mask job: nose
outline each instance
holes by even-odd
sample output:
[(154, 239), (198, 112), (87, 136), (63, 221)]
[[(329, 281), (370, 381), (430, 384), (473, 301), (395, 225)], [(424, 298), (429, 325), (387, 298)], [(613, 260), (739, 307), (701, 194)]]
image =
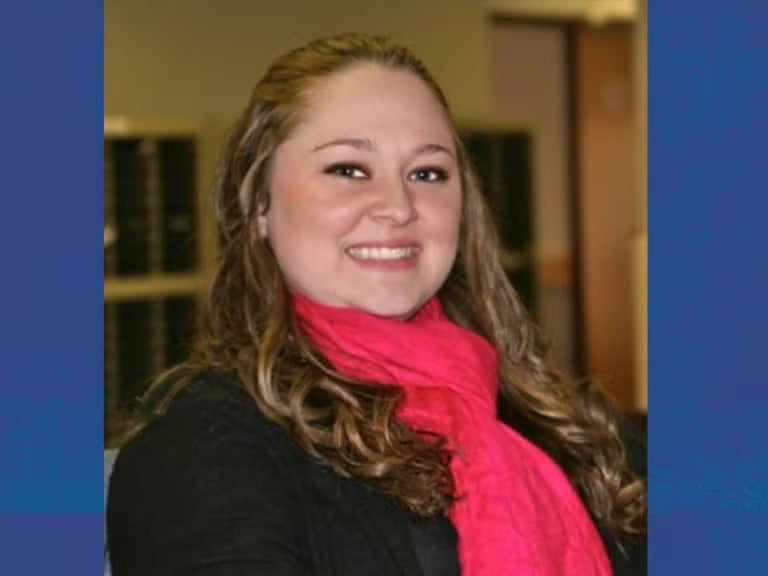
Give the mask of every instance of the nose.
[(411, 190), (407, 181), (402, 178), (393, 178), (379, 184), (375, 200), (370, 209), (370, 216), (373, 220), (390, 223), (391, 225), (400, 226), (407, 224), (416, 218), (416, 213)]

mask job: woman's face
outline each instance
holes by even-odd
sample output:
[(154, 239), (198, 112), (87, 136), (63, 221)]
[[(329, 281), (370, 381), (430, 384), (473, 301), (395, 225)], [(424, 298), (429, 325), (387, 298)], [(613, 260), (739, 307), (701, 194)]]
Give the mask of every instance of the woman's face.
[(270, 204), (267, 213), (259, 216), (259, 229), (267, 236), (289, 288), (325, 305), (358, 308), (375, 315), (406, 318), (419, 309), (443, 284), (453, 264), (457, 250), (462, 199), (459, 169), (451, 129), (440, 105), (421, 79), (409, 72), (371, 64), (361, 64), (334, 74), (311, 91), (302, 121), (275, 152), (270, 183)]

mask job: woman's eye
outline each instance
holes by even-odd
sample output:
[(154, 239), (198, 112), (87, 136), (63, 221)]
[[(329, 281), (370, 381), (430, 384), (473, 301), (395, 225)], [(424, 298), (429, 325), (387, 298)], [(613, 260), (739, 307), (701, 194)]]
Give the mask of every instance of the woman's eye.
[(433, 168), (422, 168), (415, 170), (409, 174), (408, 178), (413, 181), (436, 182), (447, 180), (447, 172), (440, 168)]
[(356, 179), (369, 177), (365, 169), (357, 165), (341, 164), (336, 164), (329, 167), (325, 170), (325, 173), (346, 178), (351, 178)]

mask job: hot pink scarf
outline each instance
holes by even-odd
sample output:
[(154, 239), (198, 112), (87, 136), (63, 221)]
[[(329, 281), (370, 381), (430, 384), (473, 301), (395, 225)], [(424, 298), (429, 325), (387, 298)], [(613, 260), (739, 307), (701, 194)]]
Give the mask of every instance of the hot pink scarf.
[(450, 466), (459, 499), (450, 507), (450, 517), (459, 535), (459, 557), (463, 576), (604, 576), (612, 571), (601, 541), (583, 505), (564, 473), (544, 452), (496, 419), (497, 355), (486, 339), (447, 320), (436, 297), (432, 299), (408, 322), (374, 316), (355, 309), (328, 307), (294, 294), (294, 308), (307, 335), (339, 372), (355, 379), (402, 386), (405, 398), (398, 409), (398, 416), (411, 427), (444, 435), (456, 451)]

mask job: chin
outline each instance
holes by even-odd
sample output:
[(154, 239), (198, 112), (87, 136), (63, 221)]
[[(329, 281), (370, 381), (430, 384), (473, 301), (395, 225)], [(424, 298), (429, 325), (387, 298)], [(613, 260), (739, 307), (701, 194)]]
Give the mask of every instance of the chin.
[(362, 310), (374, 315), (378, 316), (394, 318), (405, 320), (414, 315), (423, 305), (427, 299), (414, 298), (406, 299), (395, 299), (390, 298), (383, 300), (362, 302), (358, 307)]

